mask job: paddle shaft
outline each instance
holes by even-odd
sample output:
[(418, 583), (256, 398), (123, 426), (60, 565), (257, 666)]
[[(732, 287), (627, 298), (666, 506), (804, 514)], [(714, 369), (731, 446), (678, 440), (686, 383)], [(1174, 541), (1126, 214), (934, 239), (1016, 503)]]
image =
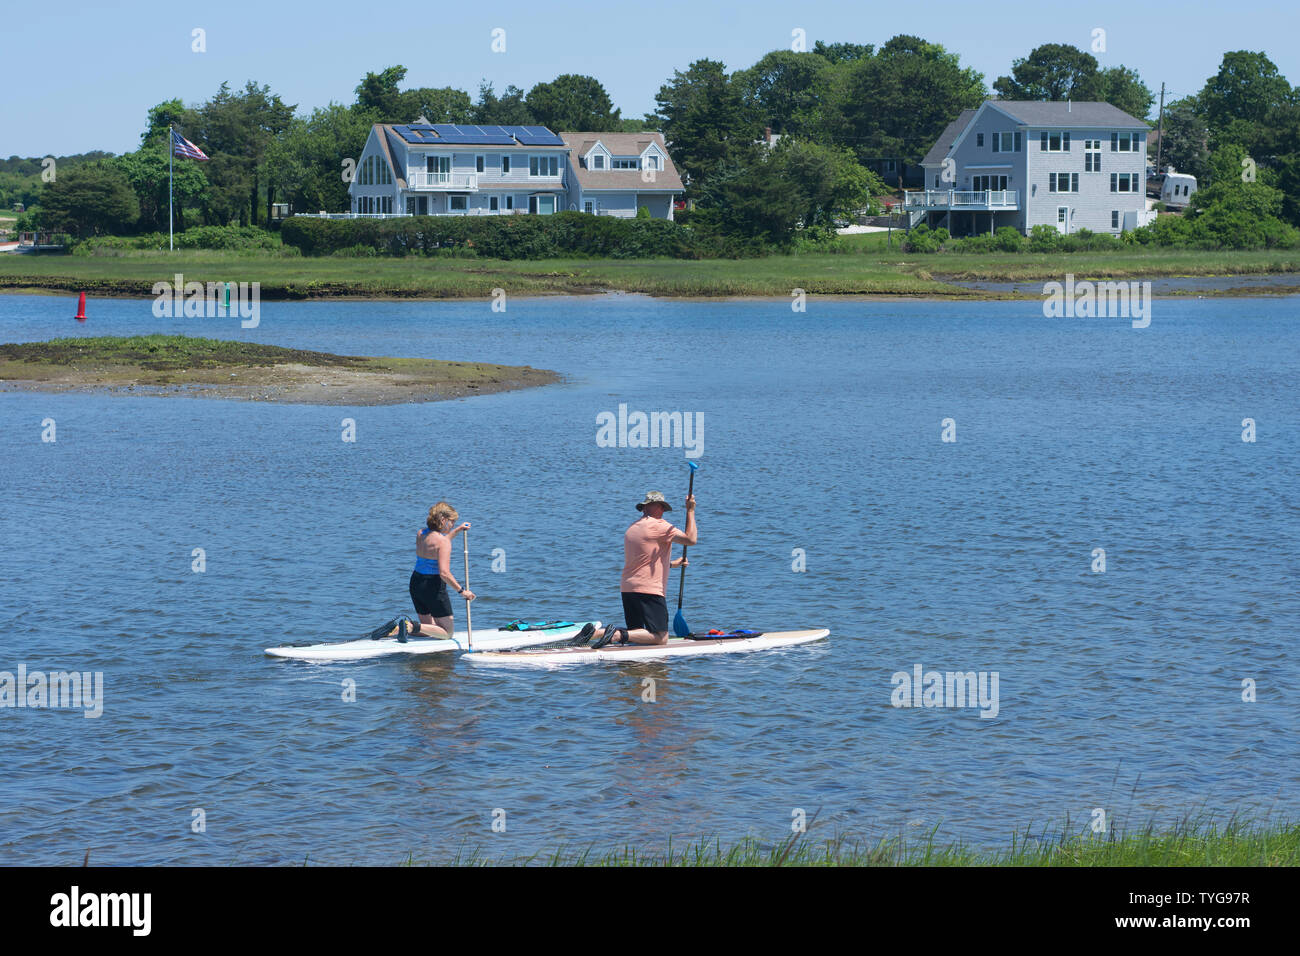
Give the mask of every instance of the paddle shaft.
[[(685, 561), (687, 554), (687, 546), (683, 544), (682, 551), (682, 559), (681, 572), (679, 584), (678, 611), (682, 610), (684, 591), (684, 582), (686, 570), (686, 565)], [(693, 494), (693, 483), (695, 471), (693, 468), (690, 474), (688, 489), (688, 500)]]
[[(470, 588), (469, 583), (469, 565), (468, 534), (467, 530), (462, 531), (463, 539), (464, 569), (464, 580), (463, 590), (467, 592)], [(467, 645), (471, 651), (473, 647), (472, 640), (472, 623), (471, 602), (467, 596), (465, 600), (466, 606), (467, 628)]]

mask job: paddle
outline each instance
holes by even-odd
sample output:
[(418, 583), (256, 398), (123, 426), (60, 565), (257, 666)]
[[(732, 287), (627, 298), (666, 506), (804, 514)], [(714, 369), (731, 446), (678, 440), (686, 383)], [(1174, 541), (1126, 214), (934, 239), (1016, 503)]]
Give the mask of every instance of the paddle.
[[(470, 591), (469, 575), (468, 530), (463, 531), (464, 575), (465, 579), (463, 590)], [(467, 648), (472, 651), (472, 626), (471, 603), (468, 597), (466, 597), (467, 637)]]
[[(673, 623), (674, 634), (678, 637), (687, 637), (691, 632), (684, 618), (682, 611), (686, 566), (685, 561), (687, 553), (687, 546), (683, 545), (682, 554), (681, 577), (680, 575), (678, 606)], [(690, 468), (690, 475), (688, 493), (688, 499), (693, 493), (693, 483), (695, 472), (699, 466), (696, 461), (687, 461)]]

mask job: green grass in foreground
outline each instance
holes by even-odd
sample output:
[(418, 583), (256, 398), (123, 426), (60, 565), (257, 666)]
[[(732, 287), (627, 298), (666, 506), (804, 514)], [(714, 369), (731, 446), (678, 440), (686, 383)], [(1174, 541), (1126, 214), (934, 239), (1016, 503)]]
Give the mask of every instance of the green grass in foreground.
[(271, 253), (189, 252), (135, 252), (116, 256), (0, 255), (0, 289), (41, 289), (98, 294), (150, 296), (153, 282), (170, 281), (178, 271), (190, 282), (260, 282), (263, 299), (351, 297), (489, 297), (497, 287), (512, 295), (574, 294), (619, 291), (671, 296), (789, 296), (795, 287), (813, 294), (867, 294), (986, 298), (990, 294), (953, 285), (949, 280), (1004, 282), (1057, 279), (1070, 272), (1081, 278), (1116, 278), (1300, 273), (1300, 250), (1220, 251), (1132, 248), (1116, 252), (1044, 255), (1023, 253), (904, 255), (896, 246), (888, 250), (879, 234), (866, 234), (848, 242), (855, 251), (838, 254), (806, 253), (737, 260), (635, 260), (559, 259), (516, 261), (470, 258), (308, 258)]
[[(514, 865), (591, 866), (1072, 866), (1094, 867), (1261, 866), (1300, 866), (1300, 823), (1256, 827), (1234, 818), (1221, 825), (1210, 821), (1189, 819), (1169, 828), (1099, 836), (1074, 834), (1065, 829), (1057, 834), (1014, 833), (1008, 850), (985, 852), (959, 843), (940, 845), (933, 830), (914, 842), (903, 838), (883, 839), (873, 845), (794, 838), (774, 847), (749, 839), (728, 846), (709, 840), (656, 852), (629, 847), (607, 851), (561, 849), (551, 853), (511, 859), (490, 857), (477, 850), (459, 853), (449, 864), (460, 866)], [(421, 860), (410, 854), (403, 865), (436, 865), (444, 861)]]

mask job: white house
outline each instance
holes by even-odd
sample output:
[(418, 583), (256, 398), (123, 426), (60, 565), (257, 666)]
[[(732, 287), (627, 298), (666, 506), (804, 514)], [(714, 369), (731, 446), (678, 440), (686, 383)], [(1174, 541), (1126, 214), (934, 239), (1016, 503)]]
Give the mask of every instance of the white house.
[(661, 133), (561, 132), (560, 136), (571, 152), (566, 180), (568, 209), (600, 215), (635, 217), (640, 207), (645, 207), (652, 218), (673, 219), (673, 202), (685, 188), (672, 162)]
[(567, 209), (610, 215), (635, 216), (639, 206), (647, 206), (652, 216), (672, 219), (672, 198), (683, 189), (660, 134), (556, 133), (540, 126), (482, 126), (417, 123), (373, 125), (349, 188), (351, 216), (550, 214)]
[(944, 131), (922, 161), (925, 177), (924, 189), (905, 193), (904, 207), (913, 226), (923, 220), (960, 236), (1011, 226), (1026, 234), (1036, 225), (1049, 224), (1065, 234), (1082, 229), (1115, 234), (1147, 224), (1155, 215), (1146, 211), (1145, 186), (1147, 124), (1107, 103), (986, 100), (979, 108), (962, 112)]

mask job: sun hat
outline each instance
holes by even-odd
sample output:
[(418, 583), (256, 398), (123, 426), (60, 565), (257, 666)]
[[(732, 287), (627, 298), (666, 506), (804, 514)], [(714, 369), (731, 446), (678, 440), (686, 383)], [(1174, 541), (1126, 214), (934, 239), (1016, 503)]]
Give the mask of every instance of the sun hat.
[(672, 511), (671, 505), (667, 503), (662, 493), (658, 491), (648, 491), (644, 500), (636, 505), (637, 511), (643, 511), (646, 506), (652, 504), (662, 504), (665, 511)]

